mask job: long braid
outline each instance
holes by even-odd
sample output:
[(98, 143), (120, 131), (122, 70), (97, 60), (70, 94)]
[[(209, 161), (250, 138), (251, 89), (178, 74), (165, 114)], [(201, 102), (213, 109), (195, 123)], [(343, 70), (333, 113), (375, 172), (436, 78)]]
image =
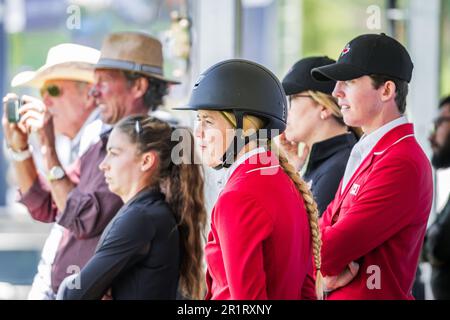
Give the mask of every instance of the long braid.
[(321, 240), (318, 219), (318, 210), (317, 205), (308, 186), (295, 170), (284, 155), (280, 154), (279, 150), (272, 143), (271, 150), (278, 154), (280, 165), (293, 182), (300, 193), (302, 197), (308, 214), (311, 233), (312, 241), (312, 248), (315, 266), (316, 268), (316, 293), (318, 300), (323, 300), (323, 278), (320, 271), (321, 267)]
[[(308, 215), (310, 226), (312, 242), (312, 247), (314, 262), (316, 269), (316, 293), (318, 301), (323, 299), (323, 278), (320, 271), (321, 267), (321, 240), (318, 219), (318, 210), (317, 205), (309, 188), (305, 182), (300, 177), (292, 165), (289, 164), (287, 158), (283, 155), (280, 152), (273, 140), (266, 140), (263, 144), (279, 156), (280, 165), (293, 182), (303, 199)], [(264, 126), (264, 121), (256, 116), (246, 115), (244, 118), (244, 131), (250, 129), (258, 130)], [(222, 111), (221, 114), (236, 128), (236, 120), (234, 114)]]

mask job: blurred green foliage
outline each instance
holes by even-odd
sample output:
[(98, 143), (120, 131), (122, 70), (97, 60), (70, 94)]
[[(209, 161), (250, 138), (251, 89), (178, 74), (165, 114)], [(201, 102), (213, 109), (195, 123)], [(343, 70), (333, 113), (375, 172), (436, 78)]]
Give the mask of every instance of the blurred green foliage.
[[(349, 40), (360, 34), (386, 32), (386, 20), (383, 14), (385, 6), (385, 0), (341, 0), (337, 1), (321, 0), (303, 0), (303, 56), (318, 55), (328, 55), (330, 58), (337, 59), (342, 49)], [(367, 20), (371, 14), (367, 13), (368, 7), (374, 5), (380, 7), (381, 29), (371, 30), (367, 28)]]

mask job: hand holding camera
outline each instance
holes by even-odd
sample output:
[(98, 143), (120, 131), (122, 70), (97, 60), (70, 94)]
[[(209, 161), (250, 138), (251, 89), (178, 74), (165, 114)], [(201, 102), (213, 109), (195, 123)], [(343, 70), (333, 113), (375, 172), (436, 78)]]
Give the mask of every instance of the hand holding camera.
[(21, 115), (20, 114), (20, 101), (16, 94), (9, 93), (3, 98), (4, 110), (2, 119), (2, 123), (4, 132), (5, 139), (8, 146), (13, 150), (18, 152), (24, 150), (28, 148), (28, 133), (26, 128), (23, 123), (20, 122)]
[(9, 123), (18, 123), (20, 119), (20, 116), (19, 109), (21, 105), (22, 101), (17, 97), (11, 97), (7, 99), (6, 104), (6, 108), (7, 118)]
[(9, 93), (3, 98), (4, 106), (4, 113), (2, 121), (5, 134), (6, 141), (9, 147), (15, 151), (25, 150), (28, 146), (28, 135), (32, 132), (37, 132), (41, 138), (41, 142), (48, 143), (48, 131), (50, 131), (51, 138), (54, 137), (53, 128), (53, 124), (51, 120), (51, 116), (46, 110), (45, 106), (41, 100), (28, 96), (22, 96), (19, 100), (19, 97), (13, 93)]

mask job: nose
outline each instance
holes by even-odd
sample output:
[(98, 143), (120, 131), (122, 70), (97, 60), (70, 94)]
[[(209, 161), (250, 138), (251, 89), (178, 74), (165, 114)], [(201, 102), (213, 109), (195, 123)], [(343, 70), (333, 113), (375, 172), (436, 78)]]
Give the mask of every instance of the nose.
[(428, 141), (432, 144), (434, 144), (435, 140), (436, 132), (434, 129), (433, 131), (431, 131), (428, 137)]
[(89, 96), (95, 98), (96, 98), (100, 97), (101, 93), (101, 92), (98, 88), (98, 84), (96, 84), (92, 86), (88, 93)]
[(106, 171), (108, 166), (107, 165), (107, 155), (99, 165), (99, 169), (104, 172)]
[(337, 82), (334, 89), (332, 93), (332, 96), (336, 98), (342, 98), (344, 97), (344, 93), (342, 89), (343, 81), (337, 81)]
[(202, 122), (199, 122), (195, 125), (194, 132), (195, 137), (200, 139), (203, 138), (203, 127), (201, 123)]
[(53, 106), (53, 101), (49, 94), (48, 93), (44, 93), (42, 97), (42, 100), (46, 106), (47, 108), (48, 106), (48, 108)]

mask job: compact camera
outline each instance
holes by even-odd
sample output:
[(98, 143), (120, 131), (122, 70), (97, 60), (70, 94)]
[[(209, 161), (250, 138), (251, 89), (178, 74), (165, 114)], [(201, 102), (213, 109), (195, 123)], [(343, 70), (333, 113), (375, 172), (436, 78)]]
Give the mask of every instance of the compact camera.
[(20, 119), (20, 115), (19, 110), (22, 104), (22, 103), (21, 99), (17, 98), (9, 98), (6, 103), (6, 107), (7, 117), (9, 123), (18, 123)]

